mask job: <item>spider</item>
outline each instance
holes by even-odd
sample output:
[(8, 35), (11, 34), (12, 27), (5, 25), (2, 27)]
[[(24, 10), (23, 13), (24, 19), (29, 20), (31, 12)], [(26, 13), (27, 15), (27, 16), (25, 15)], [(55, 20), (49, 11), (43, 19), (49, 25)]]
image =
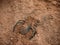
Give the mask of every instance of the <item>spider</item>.
[[(14, 27), (13, 32), (21, 34), (29, 37), (29, 39), (32, 39), (35, 35), (37, 32), (36, 33), (36, 28), (39, 24), (39, 20), (37, 20), (32, 17), (28, 17), (24, 20), (20, 20), (16, 23)], [(30, 34), (27, 33), (31, 32), (30, 33)]]

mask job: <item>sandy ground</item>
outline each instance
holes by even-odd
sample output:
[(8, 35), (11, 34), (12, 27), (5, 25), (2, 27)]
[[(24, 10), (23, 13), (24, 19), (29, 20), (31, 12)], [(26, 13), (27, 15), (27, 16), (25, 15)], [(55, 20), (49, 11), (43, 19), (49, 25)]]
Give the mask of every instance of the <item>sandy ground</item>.
[[(60, 1), (58, 0), (0, 0), (0, 45), (60, 45)], [(26, 19), (24, 18), (28, 16), (31, 16), (35, 18), (36, 19), (40, 20), (40, 24), (37, 28), (37, 34), (34, 36), (36, 37), (34, 37), (30, 40), (27, 39), (22, 36), (22, 35), (14, 33), (13, 30), (13, 28), (17, 21), (19, 20)]]

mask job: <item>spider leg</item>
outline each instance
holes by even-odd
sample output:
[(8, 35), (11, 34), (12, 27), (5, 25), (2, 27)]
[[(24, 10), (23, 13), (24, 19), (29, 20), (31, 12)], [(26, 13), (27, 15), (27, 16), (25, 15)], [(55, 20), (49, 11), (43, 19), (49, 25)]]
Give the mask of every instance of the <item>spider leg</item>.
[(28, 39), (32, 39), (35, 35), (37, 32), (36, 33), (36, 28), (33, 28), (32, 31), (32, 36)]
[(20, 26), (24, 24), (25, 21), (24, 20), (20, 20), (14, 25), (13, 29), (13, 33), (14, 32), (17, 25), (21, 25)]

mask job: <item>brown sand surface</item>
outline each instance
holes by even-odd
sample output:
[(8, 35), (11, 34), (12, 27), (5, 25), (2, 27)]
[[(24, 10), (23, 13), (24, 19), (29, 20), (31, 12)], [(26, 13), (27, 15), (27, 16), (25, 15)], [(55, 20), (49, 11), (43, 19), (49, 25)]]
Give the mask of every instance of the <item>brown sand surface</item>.
[[(60, 45), (60, 0), (0, 0), (0, 45)], [(17, 33), (13, 32), (13, 28), (16, 23), (18, 20), (22, 20), (26, 18), (26, 17), (30, 16), (34, 18), (39, 20), (40, 22), (40, 24), (36, 29), (37, 32), (35, 36), (30, 40), (26, 38), (24, 38), (24, 36), (20, 34), (15, 34)]]

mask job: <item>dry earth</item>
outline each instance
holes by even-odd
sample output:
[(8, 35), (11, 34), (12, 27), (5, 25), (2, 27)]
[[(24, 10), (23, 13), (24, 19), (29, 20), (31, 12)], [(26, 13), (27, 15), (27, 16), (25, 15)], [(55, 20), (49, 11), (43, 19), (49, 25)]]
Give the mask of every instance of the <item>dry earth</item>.
[[(60, 45), (60, 0), (0, 0), (0, 45)], [(30, 16), (31, 16), (35, 18), (36, 19), (40, 20), (40, 24), (37, 28), (37, 34), (30, 40), (27, 39), (22, 36), (22, 35), (14, 33), (13, 30), (13, 28), (17, 21), (20, 20), (24, 19), (29, 16)]]

